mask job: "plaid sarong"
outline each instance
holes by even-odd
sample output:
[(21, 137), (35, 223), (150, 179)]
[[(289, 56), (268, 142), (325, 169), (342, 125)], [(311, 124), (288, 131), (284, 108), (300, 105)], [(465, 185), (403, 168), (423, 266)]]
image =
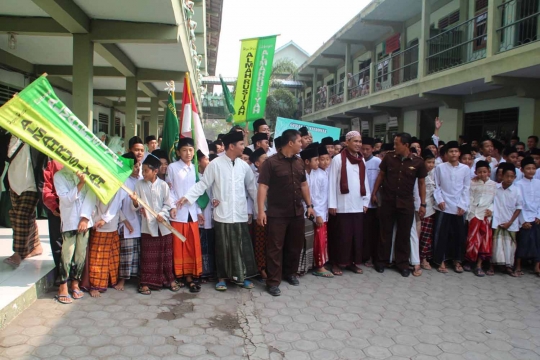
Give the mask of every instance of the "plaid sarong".
[(10, 194), (12, 205), (12, 209), (8, 211), (13, 231), (13, 251), (21, 256), (22, 259), (26, 258), (36, 247), (40, 245), (38, 230), (36, 220), (36, 208), (39, 198), (38, 192), (26, 191), (18, 195), (10, 189)]
[(433, 231), (435, 216), (434, 214), (430, 216), (423, 218), (421, 222), (420, 247), (420, 259), (422, 260), (426, 259), (430, 260), (432, 257), (432, 247)]
[(254, 221), (253, 227), (254, 229), (254, 245), (253, 243), (255, 257), (257, 265), (259, 272), (266, 269), (266, 251), (267, 231), (267, 227), (261, 226)]
[(89, 244), (89, 275), (90, 289), (102, 292), (106, 291), (109, 285), (113, 286), (117, 284), (120, 259), (120, 245), (118, 231), (108, 232), (104, 232), (92, 231)]
[(215, 257), (215, 246), (214, 229), (206, 229), (199, 227), (201, 247), (202, 259), (202, 264), (203, 270), (202, 277), (210, 278), (215, 276), (216, 272)]
[(173, 272), (173, 234), (161, 235), (157, 237), (153, 237), (149, 234), (142, 233), (141, 238), (141, 251), (140, 274), (140, 286), (147, 286), (152, 289), (158, 289), (164, 286), (169, 287), (175, 279)]
[(139, 266), (140, 242), (140, 238), (131, 238), (127, 239), (121, 238), (120, 241), (120, 258), (119, 277), (126, 280), (138, 276)]

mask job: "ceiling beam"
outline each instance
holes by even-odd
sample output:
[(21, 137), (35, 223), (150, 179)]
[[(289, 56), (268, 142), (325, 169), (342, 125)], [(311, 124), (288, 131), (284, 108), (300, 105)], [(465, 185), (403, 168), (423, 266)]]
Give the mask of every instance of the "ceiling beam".
[(183, 82), (185, 76), (185, 72), (153, 69), (149, 69), (139, 68), (136, 75), (137, 81), (168, 81), (173, 80), (176, 82)]
[(116, 43), (120, 42), (125, 43), (178, 43), (179, 35), (179, 26), (173, 25), (150, 23), (104, 20), (91, 20), (91, 40), (97, 43)]
[(403, 28), (403, 24), (402, 22), (381, 20), (362, 19), (361, 22), (367, 25), (384, 26), (390, 27), (392, 28), (394, 32), (399, 32)]
[(316, 69), (325, 69), (331, 71), (335, 70), (336, 67), (334, 66), (317, 65), (316, 65), (309, 65), (309, 67)]
[(393, 117), (399, 117), (399, 116), (401, 113), (401, 108), (394, 107), (376, 106), (372, 105), (367, 108), (374, 110), (386, 113), (390, 116)]
[(321, 57), (326, 58), (335, 59), (339, 59), (343, 60), (345, 59), (345, 55), (335, 54), (323, 54), (325, 53), (321, 54)]
[(144, 82), (138, 82), (138, 88), (144, 92), (144, 93), (150, 97), (157, 97), (158, 93), (158, 91), (153, 84)]
[[(94, 97), (125, 97), (126, 95), (126, 91), (124, 90), (119, 90), (99, 89), (94, 89), (93, 94)], [(138, 91), (137, 96), (140, 97), (147, 97), (147, 95), (142, 91)]]
[[(151, 102), (144, 102), (138, 101), (137, 103), (137, 107), (139, 108), (143, 107), (144, 108), (150, 108), (151, 106)], [(113, 101), (113, 105), (114, 107), (123, 108), (126, 106), (126, 102), (124, 101)]]
[[(51, 76), (73, 76), (73, 67), (69, 65), (39, 65), (38, 63), (35, 67), (35, 72), (39, 74), (45, 72)], [(123, 77), (123, 74), (113, 67), (101, 67), (95, 66), (93, 69), (93, 75), (96, 77)]]
[(56, 87), (72, 93), (72, 89), (73, 87), (71, 82), (60, 77), (49, 77), (47, 78), (51, 85), (52, 85)]
[(18, 57), (7, 51), (0, 49), (0, 64), (7, 66), (7, 67), (15, 69), (25, 73), (31, 74), (35, 74), (34, 65), (27, 61), (19, 57)]
[(34, 3), (47, 13), (57, 22), (71, 33), (90, 33), (90, 19), (87, 15), (74, 1), (68, 0), (33, 0)]
[(371, 49), (375, 47), (375, 46), (374, 42), (364, 41), (352, 39), (340, 39), (339, 41), (346, 44), (357, 45), (363, 46), (363, 47), (367, 49)]
[(456, 96), (440, 94), (424, 93), (420, 93), (419, 96), (421, 98), (438, 101), (443, 103), (447, 109), (463, 109), (464, 104), (462, 96)]
[(23, 35), (54, 35), (52, 36), (63, 35), (67, 36), (71, 34), (62, 26), (52, 18), (36, 17), (26, 17), (4, 16), (0, 16), (0, 33), (6, 33), (11, 32)]
[(102, 57), (121, 73), (122, 75), (127, 77), (131, 77), (136, 75), (137, 69), (135, 65), (131, 60), (117, 45), (113, 44), (104, 44), (94, 43), (94, 51)]

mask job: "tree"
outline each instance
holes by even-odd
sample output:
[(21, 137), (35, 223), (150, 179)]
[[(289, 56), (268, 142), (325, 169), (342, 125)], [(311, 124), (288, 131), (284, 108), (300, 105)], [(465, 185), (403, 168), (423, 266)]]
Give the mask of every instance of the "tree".
[(279, 80), (292, 77), (295, 78), (298, 68), (294, 61), (288, 58), (284, 58), (276, 61), (273, 65), (273, 67), (270, 79), (270, 90), (266, 102), (266, 119), (274, 123), (275, 123), (277, 117), (294, 118), (297, 108), (297, 100), (294, 94), (289, 90), (283, 87)]

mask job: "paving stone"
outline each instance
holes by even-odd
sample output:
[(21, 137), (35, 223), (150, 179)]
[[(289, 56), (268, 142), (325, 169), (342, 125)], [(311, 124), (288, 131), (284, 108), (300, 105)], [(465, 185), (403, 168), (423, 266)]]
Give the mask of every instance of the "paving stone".
[(64, 349), (61, 353), (61, 355), (72, 359), (77, 359), (86, 355), (90, 354), (91, 349), (90, 347), (81, 345), (82, 346), (71, 346), (64, 348)]
[(121, 349), (119, 346), (111, 345), (107, 345), (105, 346), (99, 347), (95, 349), (92, 351), (92, 355), (94, 355), (100, 357), (106, 357), (115, 355), (119, 354)]
[(185, 345), (180, 345), (177, 350), (178, 354), (193, 357), (198, 355), (202, 355), (206, 353), (206, 348), (203, 346), (195, 344), (183, 344)]
[(300, 351), (309, 352), (318, 349), (318, 346), (316, 342), (305, 340), (300, 340), (293, 343), (293, 347)]
[(49, 358), (58, 356), (62, 351), (65, 347), (55, 344), (50, 344), (48, 345), (36, 347), (34, 353), (37, 357), (42, 358)]
[(369, 357), (371, 357), (377, 359), (385, 359), (391, 356), (392, 356), (392, 354), (387, 348), (379, 346), (370, 346), (362, 350)]
[(2, 347), (6, 348), (26, 343), (30, 338), (29, 336), (18, 334), (14, 334), (16, 335), (9, 335), (0, 339), (0, 347)]
[(442, 352), (441, 348), (435, 345), (429, 344), (425, 344), (419, 343), (421, 344), (414, 345), (414, 348), (418, 353), (426, 355), (430, 355), (435, 356), (441, 354)]

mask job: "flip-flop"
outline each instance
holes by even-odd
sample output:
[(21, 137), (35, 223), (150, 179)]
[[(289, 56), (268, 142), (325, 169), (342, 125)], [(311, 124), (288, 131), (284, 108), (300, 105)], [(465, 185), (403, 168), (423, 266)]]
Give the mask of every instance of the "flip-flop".
[(316, 271), (314, 271), (311, 273), (315, 276), (326, 278), (332, 278), (335, 276), (329, 271), (324, 271), (320, 272)]
[[(71, 296), (68, 294), (66, 295), (55, 295), (55, 300), (62, 304), (72, 304), (73, 301)], [(65, 299), (70, 299), (68, 300), (60, 300), (64, 298)]]
[(190, 294), (191, 293), (196, 293), (200, 292), (201, 288), (198, 284), (192, 281), (193, 282), (187, 282), (187, 285), (189, 289)]
[(244, 284), (240, 284), (241, 287), (245, 289), (253, 289), (254, 287), (254, 283), (249, 280), (245, 279), (243, 283)]
[(148, 288), (147, 290), (143, 290), (143, 288), (141, 287), (139, 287), (138, 290), (139, 293), (143, 295), (151, 295), (151, 290)]
[(446, 268), (440, 268), (440, 267), (436, 270), (440, 273), (446, 274), (448, 273), (448, 269)]
[(486, 275), (482, 269), (483, 268), (476, 267), (478, 268), (474, 268), (473, 271), (474, 274), (479, 277), (484, 277)]
[(346, 269), (356, 274), (363, 274), (363, 270), (355, 265), (349, 265), (345, 267), (347, 268)]
[(332, 267), (332, 270), (331, 271), (334, 276), (342, 276), (343, 274), (342, 270), (340, 268), (336, 266), (337, 267)]
[(9, 257), (5, 259), (4, 258), (3, 262), (9, 265), (15, 269), (17, 269), (20, 265), (20, 263), (17, 263), (12, 260), (11, 257)]
[(521, 270), (516, 270), (515, 273), (517, 276), (522, 276), (526, 274)]
[(512, 269), (507, 267), (505, 271), (505, 273), (512, 277), (518, 277), (518, 276)]
[(227, 290), (227, 286), (225, 282), (221, 281), (216, 284), (215, 289), (218, 291), (225, 291)]
[(80, 290), (72, 290), (72, 293), (77, 295), (78, 297), (73, 296), (72, 298), (75, 300), (82, 299), (84, 297), (84, 293)]
[(170, 287), (170, 291), (174, 292), (178, 292), (181, 288), (175, 281), (174, 285), (171, 285)]
[(422, 275), (422, 270), (421, 268), (419, 269), (413, 269), (413, 271), (411, 272), (414, 277), (418, 277)]
[(430, 270), (433, 268), (428, 264), (422, 264), (420, 265), (423, 270)]
[(493, 276), (495, 275), (494, 271), (490, 270), (489, 269), (486, 273), (487, 276)]
[(462, 265), (458, 263), (457, 262), (454, 266), (454, 271), (457, 273), (463, 273), (464, 271), (464, 269)]

